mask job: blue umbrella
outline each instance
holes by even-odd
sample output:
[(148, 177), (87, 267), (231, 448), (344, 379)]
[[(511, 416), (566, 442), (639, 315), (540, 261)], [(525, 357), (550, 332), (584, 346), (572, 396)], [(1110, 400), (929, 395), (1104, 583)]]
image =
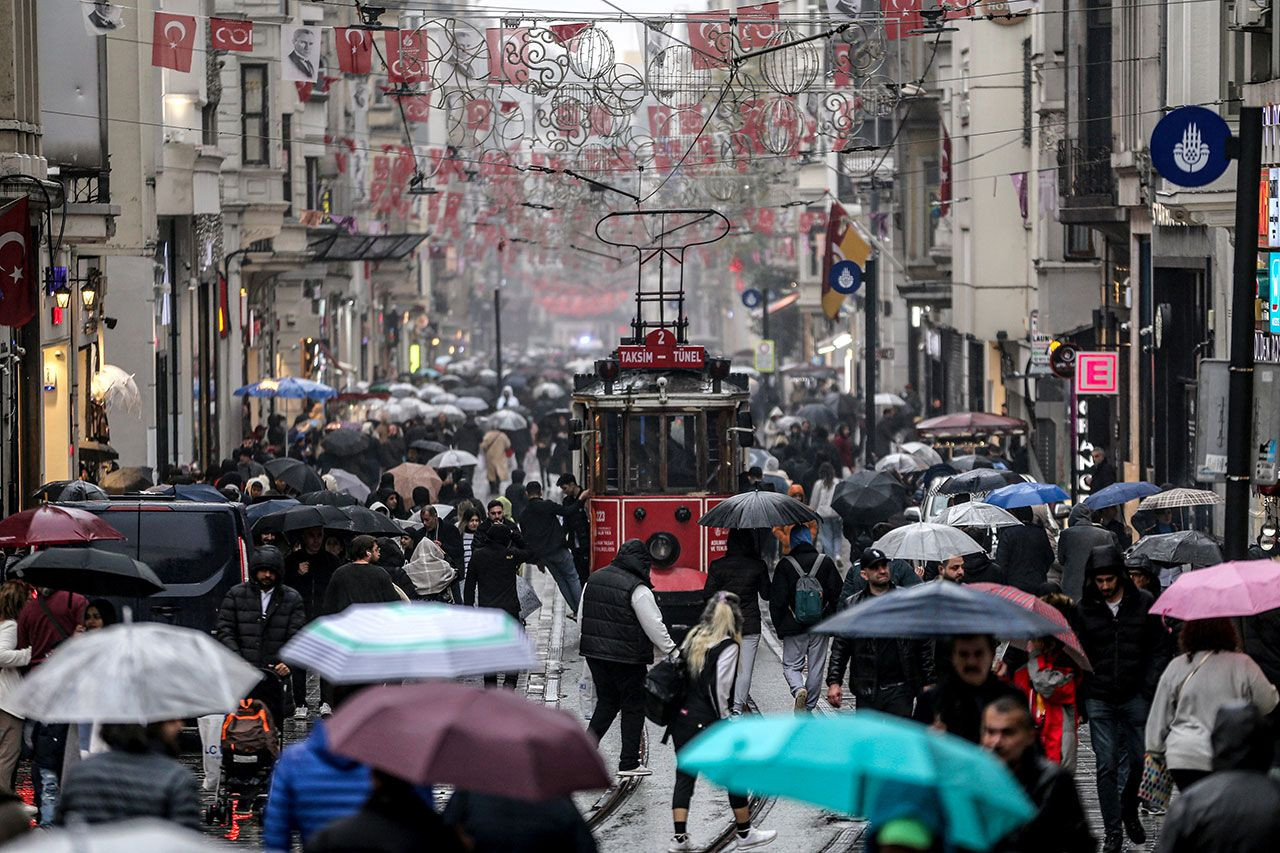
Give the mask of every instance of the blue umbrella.
[(255, 384), (243, 386), (234, 391), (234, 396), (246, 396), (262, 398), (274, 397), (296, 399), (327, 399), (337, 396), (337, 391), (332, 387), (310, 380), (293, 377), (287, 377), (280, 379), (265, 379)]
[(1023, 482), (1003, 487), (992, 492), (986, 497), (985, 502), (1005, 509), (1027, 507), (1067, 500), (1070, 496), (1056, 484)]
[(1117, 482), (1103, 488), (1084, 499), (1083, 504), (1092, 510), (1102, 509), (1108, 507), (1122, 505), (1134, 500), (1138, 500), (1160, 492), (1160, 488), (1153, 483), (1141, 482)]

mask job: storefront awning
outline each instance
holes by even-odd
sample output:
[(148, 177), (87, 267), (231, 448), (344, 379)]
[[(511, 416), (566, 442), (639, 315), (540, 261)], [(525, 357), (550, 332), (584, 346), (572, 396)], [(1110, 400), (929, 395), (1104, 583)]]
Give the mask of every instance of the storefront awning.
[(426, 238), (425, 234), (359, 235), (338, 233), (325, 235), (310, 241), (308, 248), (314, 261), (376, 261), (399, 260), (405, 257)]

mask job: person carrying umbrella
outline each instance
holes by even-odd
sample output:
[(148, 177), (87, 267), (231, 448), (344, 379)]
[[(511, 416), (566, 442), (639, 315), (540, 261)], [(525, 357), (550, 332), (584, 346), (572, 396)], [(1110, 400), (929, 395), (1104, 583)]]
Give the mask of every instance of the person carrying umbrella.
[(503, 431), (493, 428), (484, 433), (477, 450), (482, 454), (491, 496), (497, 496), (502, 483), (509, 477), (510, 459), (513, 452), (511, 440)]
[(774, 627), (783, 644), (783, 671), (797, 711), (812, 711), (821, 697), (829, 637), (809, 633), (810, 628), (836, 611), (842, 580), (832, 558), (817, 551), (809, 527), (795, 524), (790, 532), (790, 553), (781, 559), (775, 567), (770, 590), (770, 613)]
[[(1060, 639), (1049, 635), (1031, 641), (1028, 662), (1013, 673), (1013, 683), (1024, 693), (1034, 721), (1043, 756), (1073, 772), (1076, 765), (1078, 715), (1077, 711), (1080, 698), (1081, 667), (1071, 657)], [(1069, 620), (1074, 614), (1075, 602), (1062, 592), (1052, 592), (1040, 597), (1043, 601), (1056, 608)]]
[(709, 596), (723, 591), (733, 593), (737, 598), (743, 621), (742, 625), (738, 669), (731, 712), (735, 717), (743, 712), (750, 689), (762, 627), (760, 599), (768, 600), (771, 588), (768, 568), (760, 555), (755, 530), (744, 529), (729, 529), (725, 556), (710, 563), (704, 590)]
[[(283, 583), (297, 591), (302, 598), (305, 622), (321, 616), (321, 608), (329, 583), (340, 564), (339, 560), (324, 548), (325, 533), (322, 527), (303, 528), (297, 535), (297, 546), (284, 559)], [(295, 707), (294, 715), (296, 719), (305, 719), (308, 712), (306, 701), (307, 671), (300, 667), (293, 667), (291, 674)]]
[(936, 686), (925, 690), (916, 706), (914, 719), (977, 744), (981, 739), (981, 710), (999, 697), (1008, 696), (1022, 703), (1023, 698), (1016, 689), (1000, 679), (993, 671), (997, 643), (994, 637), (984, 634), (951, 637), (949, 643), (940, 645), (939, 650), (950, 663), (949, 671), (940, 674)]
[(1074, 600), (1079, 600), (1084, 590), (1085, 569), (1094, 547), (1118, 545), (1112, 532), (1093, 522), (1093, 515), (1087, 504), (1081, 503), (1073, 507), (1069, 516), (1067, 529), (1061, 532), (1058, 537), (1057, 558), (1062, 572), (1061, 585), (1063, 592)]
[(1009, 584), (1027, 592), (1035, 593), (1047, 580), (1049, 570), (1056, 558), (1046, 530), (1035, 522), (1034, 515), (1030, 507), (1022, 506), (1008, 510), (1021, 522), (1018, 526), (1002, 527), (997, 534), (997, 556), (1006, 573)]
[[(511, 547), (511, 531), (505, 524), (495, 523), (488, 527), (480, 544), (473, 553), (467, 571), (464, 589), (464, 603), (472, 606), (502, 609), (523, 625), (520, 615), (520, 604), (516, 581), (517, 572), (521, 564), (530, 559), (530, 552)], [(504, 687), (515, 691), (519, 672), (505, 672)], [(497, 687), (499, 673), (488, 673), (484, 675), (485, 686)]]
[[(743, 623), (738, 596), (730, 592), (721, 591), (714, 594), (708, 602), (697, 625), (687, 634), (681, 649), (687, 682), (684, 702), (667, 731), (677, 753), (707, 727), (730, 716), (734, 702), (735, 676), (738, 666)], [(673, 853), (695, 850), (687, 830), (689, 810), (697, 776), (677, 767), (672, 799), (673, 837), (668, 852)], [(736, 824), (736, 849), (752, 849), (773, 842), (777, 831), (758, 829), (752, 826), (748, 800), (745, 795), (730, 792), (728, 796)]]

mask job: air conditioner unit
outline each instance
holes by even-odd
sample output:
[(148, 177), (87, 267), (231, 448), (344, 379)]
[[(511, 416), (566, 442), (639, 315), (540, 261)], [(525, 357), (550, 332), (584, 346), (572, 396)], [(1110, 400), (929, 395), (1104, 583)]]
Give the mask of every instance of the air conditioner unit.
[(1236, 0), (1232, 8), (1230, 29), (1239, 30), (1259, 30), (1268, 28), (1270, 20), (1270, 0), (1263, 2), (1259, 0)]

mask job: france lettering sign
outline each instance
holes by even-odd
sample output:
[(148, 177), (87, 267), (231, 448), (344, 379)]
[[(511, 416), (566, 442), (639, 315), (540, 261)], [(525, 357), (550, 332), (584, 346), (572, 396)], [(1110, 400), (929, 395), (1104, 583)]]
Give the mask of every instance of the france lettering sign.
[(677, 345), (675, 333), (667, 329), (656, 329), (646, 334), (644, 346), (620, 346), (617, 351), (619, 364), (622, 369), (702, 369), (705, 365), (706, 357), (705, 348), (699, 346)]
[(1077, 356), (1074, 377), (1076, 394), (1091, 394), (1114, 395), (1118, 393), (1118, 352), (1079, 352)]
[(861, 287), (863, 271), (857, 264), (850, 260), (844, 260), (832, 265), (829, 275), (829, 284), (832, 290), (843, 295), (852, 295)]
[(1226, 171), (1229, 160), (1226, 144), (1231, 137), (1230, 128), (1219, 115), (1203, 107), (1186, 106), (1175, 109), (1163, 117), (1153, 129), (1150, 145), (1152, 163), (1160, 175), (1172, 183), (1186, 187), (1200, 187), (1215, 181)]

